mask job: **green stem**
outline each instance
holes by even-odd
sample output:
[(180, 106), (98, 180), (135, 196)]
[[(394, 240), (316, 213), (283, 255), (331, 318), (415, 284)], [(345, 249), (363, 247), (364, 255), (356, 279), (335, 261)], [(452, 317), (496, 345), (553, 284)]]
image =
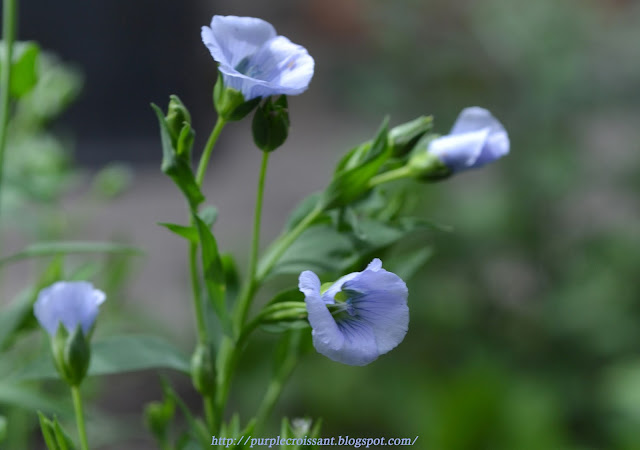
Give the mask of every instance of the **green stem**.
[(216, 417), (218, 417), (215, 410), (215, 400), (214, 395), (211, 394), (203, 396), (203, 400), (205, 416), (206, 422), (210, 432), (211, 433), (217, 432), (217, 426)]
[(11, 71), (13, 52), (13, 46), (16, 32), (17, 12), (17, 0), (3, 0), (3, 35), (5, 62), (2, 66), (0, 76), (0, 180), (0, 195), (1, 193), (2, 180), (4, 169), (4, 157), (7, 139), (9, 117), (10, 95)]
[(263, 155), (257, 189), (253, 229), (252, 241), (250, 253), (248, 274), (240, 296), (239, 297), (235, 319), (235, 328), (239, 332), (246, 318), (256, 286), (256, 275), (260, 236), (262, 208), (264, 193), (264, 189), (270, 152), (263, 152)]
[(198, 247), (197, 243), (190, 243), (189, 248), (189, 263), (193, 296), (194, 312), (196, 321), (199, 343), (207, 343), (208, 339), (207, 338), (208, 334), (204, 315), (204, 311), (201, 293), (201, 287), (199, 279), (197, 257)]
[[(198, 253), (198, 243), (189, 243), (189, 263), (192, 289), (193, 295), (194, 313), (197, 325), (198, 339), (201, 344), (208, 345), (208, 332), (205, 317), (199, 273), (197, 257)], [(207, 141), (197, 168), (196, 177), (196, 183), (200, 188), (202, 185), (210, 157), (214, 147), (226, 122), (222, 117), (218, 116), (216, 123)], [(203, 395), (203, 403), (206, 422), (212, 433), (217, 429), (215, 400), (213, 395)], [(194, 225), (193, 217), (190, 222), (193, 227)]]
[(77, 425), (78, 433), (80, 441), (80, 446), (82, 450), (89, 450), (88, 442), (87, 437), (85, 426), (84, 415), (82, 401), (79, 386), (71, 386), (71, 390)]
[(323, 209), (319, 203), (310, 213), (291, 230), (281, 235), (275, 242), (270, 250), (265, 257), (265, 259), (258, 269), (256, 276), (256, 283), (260, 283), (269, 273), (273, 267), (289, 247), (323, 212)]
[(396, 169), (385, 172), (375, 176), (370, 179), (368, 185), (369, 188), (372, 188), (380, 184), (405, 178), (412, 176), (412, 171), (410, 167), (405, 165)]
[(199, 187), (202, 185), (208, 164), (212, 151), (217, 141), (222, 130), (226, 124), (226, 121), (220, 116), (218, 116), (216, 123), (211, 133), (201, 156), (197, 170), (196, 177), (196, 181)]

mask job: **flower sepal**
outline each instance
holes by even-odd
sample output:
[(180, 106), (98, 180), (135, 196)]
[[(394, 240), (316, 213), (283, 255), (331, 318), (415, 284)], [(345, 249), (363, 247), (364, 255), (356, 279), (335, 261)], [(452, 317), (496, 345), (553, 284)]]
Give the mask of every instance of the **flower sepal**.
[(286, 95), (281, 95), (275, 101), (272, 97), (268, 97), (264, 103), (257, 108), (252, 121), (252, 132), (254, 141), (257, 147), (266, 152), (270, 152), (283, 145), (288, 136), (290, 121), (288, 111), (288, 104)]
[(191, 359), (191, 376), (193, 385), (198, 392), (203, 395), (208, 395), (212, 394), (215, 386), (215, 364), (211, 349), (209, 345), (204, 343), (199, 343)]
[(397, 126), (389, 130), (389, 138), (391, 142), (392, 156), (397, 157), (403, 157), (410, 153), (425, 134), (432, 130), (433, 124), (433, 116), (421, 116), (411, 121)]
[(260, 314), (259, 319), (259, 325), (263, 331), (275, 333), (280, 333), (288, 330), (304, 328), (308, 327), (307, 314), (305, 303), (301, 301), (282, 301), (266, 306)]
[(81, 325), (78, 325), (72, 333), (69, 333), (64, 325), (60, 323), (56, 333), (51, 340), (53, 358), (55, 367), (62, 378), (71, 386), (79, 386), (85, 377), (89, 368), (91, 353), (90, 344), (82, 329)]
[(191, 117), (189, 111), (179, 98), (175, 95), (171, 95), (165, 119), (171, 138), (177, 156), (190, 160), (190, 153), (195, 137), (195, 133), (191, 126)]
[(244, 96), (241, 91), (225, 86), (224, 80), (222, 74), (219, 75), (213, 91), (213, 100), (216, 111), (225, 121), (240, 121), (253, 111), (262, 99), (259, 97), (246, 101)]
[(433, 135), (427, 135), (420, 140), (409, 157), (407, 164), (410, 173), (416, 178), (421, 181), (431, 182), (443, 180), (451, 176), (453, 172), (438, 156), (428, 151), (429, 144), (436, 137)]

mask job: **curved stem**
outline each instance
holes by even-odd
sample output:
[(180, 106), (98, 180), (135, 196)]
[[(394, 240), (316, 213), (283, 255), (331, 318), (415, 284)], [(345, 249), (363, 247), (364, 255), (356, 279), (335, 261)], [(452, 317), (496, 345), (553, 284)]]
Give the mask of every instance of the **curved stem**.
[(84, 415), (82, 401), (79, 386), (71, 386), (71, 390), (73, 401), (77, 426), (80, 442), (80, 446), (82, 450), (89, 450), (88, 442), (87, 437), (85, 426)]
[(404, 178), (411, 177), (412, 173), (411, 169), (407, 166), (402, 166), (402, 167), (382, 173), (373, 177), (369, 180), (368, 187), (371, 188), (384, 183)]
[(196, 183), (200, 186), (202, 185), (208, 164), (212, 151), (217, 141), (222, 130), (226, 124), (226, 121), (220, 116), (218, 116), (216, 123), (211, 133), (201, 156), (197, 170), (196, 177)]
[(323, 212), (323, 209), (319, 203), (311, 212), (290, 231), (283, 234), (278, 238), (266, 256), (265, 259), (258, 269), (256, 276), (256, 283), (260, 283), (269, 273), (273, 267), (289, 247)]
[(6, 145), (9, 119), (10, 93), (11, 73), (11, 69), (13, 53), (13, 46), (16, 32), (17, 10), (17, 0), (3, 0), (3, 33), (4, 53), (6, 60), (1, 69), (0, 78), (0, 182), (0, 194), (2, 191), (2, 178), (4, 170), (4, 157)]
[(263, 155), (257, 189), (253, 228), (252, 241), (250, 253), (248, 275), (240, 296), (239, 297), (235, 319), (235, 326), (238, 333), (246, 318), (256, 286), (256, 279), (257, 263), (259, 247), (262, 209), (265, 182), (269, 156), (270, 152), (263, 152)]

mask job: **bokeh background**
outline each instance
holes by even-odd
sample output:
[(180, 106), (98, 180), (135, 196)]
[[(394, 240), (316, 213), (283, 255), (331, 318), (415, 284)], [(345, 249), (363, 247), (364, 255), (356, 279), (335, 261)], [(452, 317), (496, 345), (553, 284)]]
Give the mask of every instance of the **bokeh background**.
[[(393, 3), (380, 0), (236, 1), (135, 1), (83, 2), (34, 0), (21, 5), (19, 37), (35, 41), (73, 67), (73, 86), (83, 85), (79, 98), (51, 128), (61, 139), (19, 166), (33, 185), (54, 196), (14, 195), (3, 247), (10, 252), (31, 241), (54, 236), (78, 239), (122, 239), (145, 249), (146, 258), (120, 261), (110, 274), (108, 316), (98, 331), (149, 331), (172, 338), (188, 351), (194, 342), (184, 243), (156, 225), (156, 221), (181, 222), (186, 213), (180, 195), (160, 170), (159, 137), (149, 102), (165, 105), (169, 94), (178, 94), (191, 111), (197, 133), (196, 148), (202, 147), (215, 118), (210, 96), (217, 70), (198, 33), (214, 14), (250, 15), (270, 21), (280, 33), (305, 46), (316, 60), (316, 73), (308, 93), (290, 100), (292, 127), (289, 141), (274, 154), (267, 181), (263, 242), (277, 236), (287, 213), (303, 197), (325, 186), (339, 154), (372, 136), (385, 114), (395, 125), (423, 114), (434, 114), (436, 129), (445, 134), (461, 109), (474, 104), (488, 108), (503, 122), (510, 135), (512, 154), (490, 167), (431, 185), (416, 185), (416, 208), (422, 216), (452, 226), (454, 231), (417, 234), (402, 245), (432, 247), (434, 255), (410, 283), (411, 328), (402, 346), (365, 368), (343, 367), (313, 352), (304, 358), (276, 410), (269, 433), (276, 435), (279, 416), (307, 416), (323, 420), (322, 436), (419, 437), (416, 448), (445, 450), (640, 449), (640, 183), (640, 4), (632, 0), (408, 0)], [(252, 145), (246, 123), (229, 125), (216, 149), (204, 191), (219, 208), (218, 241), (245, 261), (260, 154)], [(157, 373), (147, 372), (92, 381), (95, 434), (103, 429), (105, 448), (153, 448), (139, 418), (143, 404), (160, 396)], [(266, 334), (250, 349), (231, 400), (244, 417), (251, 414), (268, 375), (274, 338)], [(2, 294), (8, 299), (33, 277), (34, 266), (25, 263), (12, 267), (3, 280)], [(169, 373), (182, 395), (198, 407), (189, 381)], [(296, 282), (287, 278), (271, 290)]]

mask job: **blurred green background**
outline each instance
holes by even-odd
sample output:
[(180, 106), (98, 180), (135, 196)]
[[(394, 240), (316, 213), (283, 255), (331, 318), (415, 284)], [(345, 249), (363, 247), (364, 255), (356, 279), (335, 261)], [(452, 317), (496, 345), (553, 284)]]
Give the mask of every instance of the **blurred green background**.
[[(316, 61), (316, 74), (308, 93), (291, 100), (292, 140), (276, 154), (268, 183), (265, 240), (276, 235), (288, 210), (303, 196), (324, 186), (338, 154), (370, 136), (386, 113), (395, 125), (421, 114), (434, 114), (437, 131), (446, 133), (461, 109), (472, 104), (488, 108), (503, 122), (511, 137), (511, 154), (492, 166), (433, 185), (416, 185), (416, 206), (423, 216), (453, 226), (454, 231), (417, 234), (401, 246), (431, 246), (435, 254), (409, 283), (411, 328), (402, 346), (365, 368), (344, 367), (312, 352), (304, 358), (276, 410), (269, 434), (276, 435), (279, 416), (323, 418), (322, 436), (418, 437), (417, 448), (439, 450), (640, 449), (640, 201), (640, 3), (632, 0), (473, 0), (454, 1), (310, 0), (306, 2), (201, 2), (182, 8), (143, 1), (136, 7), (114, 2), (93, 37), (104, 50), (105, 60), (65, 49), (61, 29), (38, 35), (35, 27), (44, 17), (35, 7), (22, 14), (21, 38), (34, 40), (85, 68), (85, 95), (62, 125), (78, 136), (77, 159), (91, 170), (115, 158), (134, 164), (135, 175), (130, 190), (100, 213), (73, 199), (87, 184), (72, 188), (66, 209), (95, 217), (66, 232), (68, 237), (125, 235), (150, 255), (135, 271), (128, 288), (118, 289), (118, 308), (108, 318), (113, 325), (130, 311), (150, 310), (147, 323), (128, 321), (110, 328), (154, 330), (179, 340), (187, 351), (193, 339), (183, 244), (153, 223), (184, 217), (179, 197), (159, 172), (160, 152), (149, 101), (164, 104), (169, 93), (177, 93), (192, 110), (201, 146), (214, 118), (209, 96), (216, 70), (199, 38), (199, 26), (207, 24), (212, 14), (251, 15), (269, 20), (281, 33), (306, 46)], [(259, 158), (240, 124), (223, 137), (210, 184), (211, 200), (220, 207), (220, 242), (244, 256)], [(160, 392), (155, 373), (109, 378), (94, 396), (98, 407), (117, 414), (135, 414)], [(231, 399), (244, 418), (253, 412), (268, 372), (273, 339), (265, 333), (246, 358)], [(175, 380), (183, 394), (197, 403), (187, 380)], [(115, 443), (113, 448), (142, 448), (143, 439)], [(75, 30), (89, 17), (66, 15)], [(149, 24), (134, 34), (143, 17)]]

